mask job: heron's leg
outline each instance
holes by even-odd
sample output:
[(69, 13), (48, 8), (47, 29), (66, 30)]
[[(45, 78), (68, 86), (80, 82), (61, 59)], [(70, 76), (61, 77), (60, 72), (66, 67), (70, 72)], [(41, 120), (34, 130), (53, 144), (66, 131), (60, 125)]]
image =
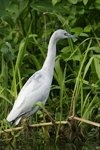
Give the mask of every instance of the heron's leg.
[(54, 120), (47, 111), (43, 109), (43, 116), (45, 111), (46, 115), (47, 114), (54, 126), (56, 132), (57, 134), (57, 129), (56, 124)]
[(23, 118), (23, 124), (24, 130), (25, 132), (26, 128), (30, 127), (29, 126), (29, 124), (27, 120), (27, 119), (33, 115), (32, 113), (29, 117), (28, 115), (24, 120)]
[[(56, 124), (54, 120), (50, 115), (44, 108), (43, 111), (43, 116), (45, 111), (46, 115), (47, 114), (54, 126), (56, 132), (57, 134), (57, 129)], [(25, 118), (24, 121), (26, 122), (29, 117), (33, 115), (32, 113), (31, 115)]]
[(36, 112), (26, 117), (24, 120), (26, 120), (30, 117), (34, 115)]
[[(28, 117), (24, 119), (23, 122), (23, 130), (26, 135), (26, 137), (29, 137), (30, 133), (31, 134), (33, 138), (34, 136), (33, 131), (32, 130), (29, 126), (28, 120), (27, 122)], [(31, 116), (32, 116), (32, 115), (31, 114)]]
[(24, 128), (29, 126), (29, 124), (27, 120), (27, 119), (33, 115), (32, 113), (29, 117), (28, 115), (24, 120), (23, 118), (23, 124)]
[(26, 137), (29, 137), (29, 124), (26, 118), (23, 120), (23, 130)]

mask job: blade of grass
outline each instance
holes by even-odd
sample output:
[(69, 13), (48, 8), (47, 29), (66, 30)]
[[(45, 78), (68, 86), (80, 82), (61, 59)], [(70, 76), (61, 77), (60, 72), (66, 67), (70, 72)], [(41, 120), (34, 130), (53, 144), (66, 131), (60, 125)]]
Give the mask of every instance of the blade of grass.
[(91, 64), (93, 59), (94, 59), (95, 56), (94, 56), (92, 57), (91, 57), (85, 68), (83, 76), (83, 80), (84, 79), (87, 72)]
[[(0, 97), (5, 100), (5, 101), (11, 103), (9, 104), (13, 105), (12, 102), (8, 101), (10, 100), (5, 97), (7, 96), (5, 96), (1, 94), (0, 93)], [(3, 109), (3, 111), (4, 111), (4, 110)]]
[(18, 73), (19, 81), (20, 91), (22, 88), (22, 82), (20, 72), (18, 67)]
[(83, 81), (82, 78), (80, 82), (81, 90), (81, 116), (82, 118), (83, 110)]
[[(28, 42), (29, 33), (30, 33), (33, 20), (32, 19), (30, 26), (26, 37), (21, 43), (19, 51), (16, 62), (15, 67), (15, 78), (17, 78), (18, 73), (18, 69), (20, 69), (20, 67), (21, 67), (24, 56), (24, 54), (25, 54)], [(12, 84), (12, 88), (13, 90), (14, 83)]]
[[(93, 90), (95, 87), (96, 86), (92, 87), (91, 91), (88, 93), (83, 104), (83, 110), (85, 107), (86, 102), (87, 103), (88, 98), (90, 94)], [(95, 85), (97, 85), (100, 81), (100, 80), (98, 80)]]
[(13, 75), (13, 79), (12, 83), (13, 85), (13, 89), (10, 90), (13, 91), (14, 91), (14, 98), (16, 101), (17, 97), (17, 87), (16, 80), (14, 67), (13, 62), (12, 63)]
[[(2, 83), (2, 87), (5, 88), (5, 91), (4, 89), (3, 93), (6, 98), (8, 97), (8, 93), (6, 89), (7, 89), (8, 87), (8, 67), (6, 62), (5, 62), (3, 54), (2, 55), (2, 76), (3, 82)], [(2, 107), (2, 111), (4, 111), (4, 116), (6, 119), (6, 115), (7, 111), (6, 113), (7, 107), (7, 100), (2, 102), (4, 103), (4, 107)], [(4, 110), (5, 108), (5, 112)]]
[(62, 107), (63, 101), (63, 96), (65, 87), (65, 83), (66, 71), (66, 65), (65, 67), (63, 77), (61, 86), (60, 95), (60, 123), (59, 123), (57, 132), (56, 137), (56, 141), (57, 141), (60, 128), (61, 124), (62, 117), (63, 111), (63, 105)]
[(55, 77), (57, 81), (60, 86), (62, 85), (63, 75), (63, 74), (60, 64), (60, 60), (58, 58), (55, 63), (54, 77)]
[(82, 118), (84, 119), (88, 119), (90, 115), (91, 110), (96, 97), (97, 97), (98, 92), (93, 98), (89, 105), (88, 106), (85, 110), (83, 115)]
[(89, 50), (90, 46), (92, 42), (92, 38), (89, 43), (86, 51), (82, 62), (79, 70), (78, 75), (76, 79), (76, 81), (74, 89), (75, 96), (73, 104), (73, 117), (75, 113), (75, 104), (78, 97), (78, 96), (80, 85), (79, 85), (81, 73), (83, 66), (87, 56), (87, 54)]

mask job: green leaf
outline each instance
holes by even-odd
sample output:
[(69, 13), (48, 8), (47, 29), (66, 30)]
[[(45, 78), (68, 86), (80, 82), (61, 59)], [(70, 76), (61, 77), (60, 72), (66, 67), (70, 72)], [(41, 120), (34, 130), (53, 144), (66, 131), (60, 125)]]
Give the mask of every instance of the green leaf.
[(81, 9), (81, 10), (77, 12), (80, 14), (84, 14), (85, 13), (85, 9)]
[(73, 28), (72, 27), (71, 32), (75, 32), (75, 35), (78, 35), (83, 32), (83, 28), (79, 27), (74, 27), (76, 28)]
[(81, 57), (81, 54), (77, 55), (76, 55), (71, 58), (74, 60), (80, 61)]
[(5, 42), (1, 49), (1, 51), (8, 60), (13, 60), (14, 59), (14, 55), (11, 44), (7, 42)]
[(93, 59), (95, 58), (93, 57), (91, 57), (85, 68), (83, 78), (84, 79), (87, 72), (88, 71)]
[(90, 48), (90, 50), (94, 50), (95, 52), (100, 53), (100, 47), (96, 46), (94, 46)]
[(36, 55), (30, 55), (32, 54), (28, 55), (32, 58), (36, 66), (37, 70), (40, 70), (41, 69), (41, 65), (38, 60), (35, 56)]
[(66, 53), (71, 52), (70, 47), (71, 46), (68, 46), (64, 47), (61, 51), (61, 52)]
[(85, 37), (89, 37), (89, 35), (85, 33), (80, 33), (79, 36)]
[(1, 47), (1, 51), (3, 54), (7, 54), (8, 53), (8, 49), (6, 45), (3, 45), (2, 49)]
[(52, 0), (52, 5), (54, 6), (57, 2), (57, 0)]
[(91, 30), (91, 26), (89, 25), (84, 28), (84, 32), (90, 32)]
[(17, 4), (14, 4), (10, 5), (7, 9), (10, 13), (14, 13), (19, 14), (19, 9)]
[(7, 101), (8, 102), (12, 105), (14, 105), (8, 100), (10, 99), (7, 99), (4, 95), (0, 94), (0, 97)]
[(38, 101), (35, 105), (34, 103), (34, 107), (38, 105), (39, 107), (46, 110), (43, 105), (41, 101)]
[(77, 0), (68, 0), (70, 3), (75, 4), (79, 1)]
[(12, 28), (14, 25), (14, 23), (10, 15), (8, 14), (3, 16), (2, 17), (3, 21), (4, 19)]
[(7, 42), (5, 43), (9, 49), (9, 51), (10, 51), (12, 55), (14, 55), (11, 44)]
[(84, 5), (86, 5), (88, 2), (88, 0), (83, 0)]
[(94, 1), (100, 5), (100, 0), (96, 0)]
[(99, 70), (100, 66), (100, 56), (96, 57), (94, 57), (94, 63), (96, 72), (99, 79), (100, 79), (100, 68)]
[(4, 38), (7, 40), (12, 40), (13, 36), (12, 38), (12, 35), (8, 35)]
[(34, 1), (30, 4), (31, 6), (31, 7), (40, 12), (46, 13), (44, 12), (48, 12), (52, 13), (50, 12), (55, 13), (60, 12), (64, 12), (68, 14), (70, 14), (70, 12), (66, 10), (63, 6), (61, 7), (60, 5), (56, 6), (52, 6), (52, 1), (50, 0), (46, 1), (48, 0), (42, 0), (44, 1), (36, 0), (38, 1)]
[(27, 6), (29, 2), (29, 0), (20, 0), (19, 7), (20, 12), (22, 12)]
[(8, 15), (8, 12), (6, 11), (10, 4), (10, 1), (8, 0), (0, 0), (0, 18), (4, 16)]

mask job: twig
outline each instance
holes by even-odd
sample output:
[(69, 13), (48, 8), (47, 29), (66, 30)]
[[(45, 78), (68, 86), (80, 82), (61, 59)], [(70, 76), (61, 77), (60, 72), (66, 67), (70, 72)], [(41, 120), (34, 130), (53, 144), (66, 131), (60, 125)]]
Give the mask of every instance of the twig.
[[(47, 123), (33, 124), (28, 126), (30, 127), (33, 128), (31, 127), (35, 127), (48, 126), (53, 125), (53, 123), (51, 122), (47, 122)], [(7, 129), (3, 131), (1, 131), (1, 134), (6, 132), (17, 131), (23, 129), (23, 125), (22, 127), (18, 127), (10, 129)], [(61, 123), (62, 124), (66, 124), (70, 125), (71, 124), (67, 121), (61, 121)], [(58, 121), (59, 122), (54, 122), (57, 124), (59, 124), (60, 122)]]
[(74, 91), (71, 92), (73, 92), (71, 104), (70, 108), (69, 117), (71, 116), (72, 109), (74, 98), (75, 94), (74, 96)]
[(43, 109), (43, 115), (44, 117), (44, 112), (47, 114), (54, 126), (56, 132), (57, 134), (57, 128), (54, 120), (47, 111)]
[(45, 44), (46, 42), (46, 37), (47, 39), (46, 32), (46, 19), (45, 14), (47, 13), (43, 13), (44, 18), (45, 30)]
[(76, 120), (87, 123), (88, 124), (94, 125), (95, 126), (100, 127), (100, 124), (95, 122), (84, 119), (78, 117), (72, 116), (68, 118), (69, 120), (73, 119)]

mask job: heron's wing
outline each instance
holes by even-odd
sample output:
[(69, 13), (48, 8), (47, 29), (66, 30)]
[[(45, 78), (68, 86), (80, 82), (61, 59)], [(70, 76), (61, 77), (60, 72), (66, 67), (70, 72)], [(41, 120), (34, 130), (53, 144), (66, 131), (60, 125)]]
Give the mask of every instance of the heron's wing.
[[(41, 70), (32, 75), (23, 87), (20, 92), (17, 99), (14, 104), (15, 109), (17, 106), (17, 108), (22, 106), (22, 103), (23, 105), (25, 101), (26, 105), (27, 108), (27, 104), (31, 102), (28, 101), (32, 98), (29, 98), (35, 95), (40, 94), (38, 93), (37, 93), (41, 87), (42, 86), (44, 85), (45, 77), (46, 79), (45, 74), (43, 74)], [(27, 98), (27, 102), (26, 104), (26, 100)], [(35, 100), (35, 97), (34, 98)]]

